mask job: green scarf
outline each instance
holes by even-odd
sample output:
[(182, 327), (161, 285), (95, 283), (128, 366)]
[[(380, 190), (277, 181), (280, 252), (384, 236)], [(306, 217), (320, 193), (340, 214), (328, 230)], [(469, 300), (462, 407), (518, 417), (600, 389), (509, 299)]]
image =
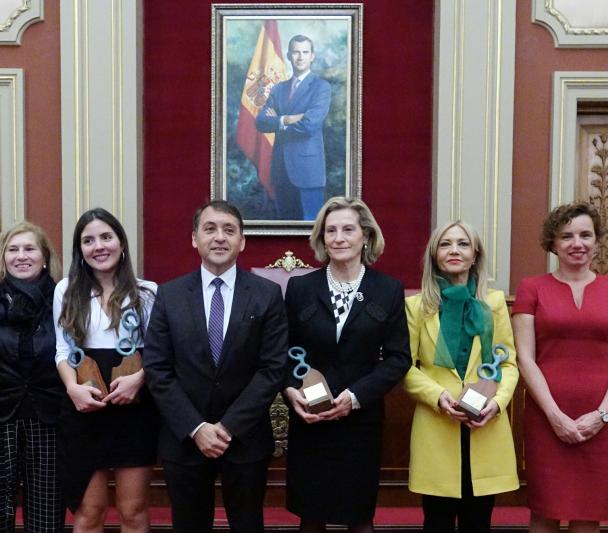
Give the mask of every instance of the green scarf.
[[(481, 344), (482, 363), (493, 363), (492, 347), (493, 333), (493, 319), (491, 310), (487, 304), (475, 298), (476, 286), (476, 280), (471, 276), (466, 285), (452, 285), (444, 277), (436, 276), (442, 297), (439, 336), (437, 340), (434, 364), (437, 366), (454, 369), (455, 367), (454, 361), (461, 344), (461, 336), (465, 334), (471, 337), (479, 335)], [(497, 380), (501, 380), (500, 366)]]

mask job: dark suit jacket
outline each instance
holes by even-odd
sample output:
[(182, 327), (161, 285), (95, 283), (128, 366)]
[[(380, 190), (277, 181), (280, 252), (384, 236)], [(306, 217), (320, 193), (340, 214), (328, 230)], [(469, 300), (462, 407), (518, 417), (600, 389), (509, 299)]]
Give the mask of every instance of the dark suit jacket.
[[(278, 84), (274, 87), (264, 107), (256, 116), (256, 126), (259, 131), (275, 134), (270, 174), (274, 176), (282, 174), (280, 166), (283, 162), (288, 176), (293, 185), (301, 188), (324, 187), (326, 183), (326, 171), (323, 135), (323, 125), (331, 104), (331, 87), (329, 83), (311, 72), (301, 83), (290, 100), (289, 97), (293, 78)], [(294, 124), (288, 126), (284, 129), (280, 129), (280, 116), (304, 113), (304, 118)], [(278, 116), (273, 118), (267, 115), (267, 109), (274, 109)]]
[(203, 421), (214, 423), (220, 421), (234, 436), (224, 457), (235, 463), (254, 462), (270, 455), (275, 447), (268, 410), (284, 379), (287, 344), (287, 325), (280, 287), (272, 282), (238, 269), (229, 324), (225, 337), (220, 363), (217, 368), (212, 360), (207, 333), (200, 269), (159, 287), (145, 339), (144, 366), (149, 388), (159, 407), (162, 417), (159, 451), (161, 458), (183, 464), (196, 464), (206, 460), (189, 435)]
[[(286, 295), (286, 304), (289, 322), (289, 346), (299, 345), (307, 350), (306, 362), (324, 374), (334, 397), (347, 388), (355, 394), (361, 406), (361, 410), (353, 412), (343, 420), (356, 422), (381, 420), (383, 415), (383, 396), (400, 381), (411, 366), (411, 360), (403, 288), (399, 281), (367, 267), (359, 289), (364, 298), (362, 302), (356, 299), (342, 330), (340, 340), (336, 343), (336, 326), (326, 276), (326, 269), (321, 269), (303, 276), (294, 277), (289, 280)], [(295, 379), (291, 372), (296, 363), (289, 359), (288, 385), (301, 387), (301, 381)]]

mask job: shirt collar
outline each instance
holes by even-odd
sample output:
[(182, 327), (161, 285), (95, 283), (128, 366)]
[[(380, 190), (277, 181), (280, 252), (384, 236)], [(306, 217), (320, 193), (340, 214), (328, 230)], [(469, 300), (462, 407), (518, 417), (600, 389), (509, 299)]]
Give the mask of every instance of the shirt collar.
[(203, 287), (206, 288), (210, 285), (215, 278), (220, 277), (230, 290), (234, 289), (236, 278), (237, 269), (235, 264), (219, 276), (216, 275), (208, 271), (205, 267), (201, 265), (201, 274)]
[(300, 84), (311, 72), (310, 68), (308, 71), (296, 77), (299, 81)]

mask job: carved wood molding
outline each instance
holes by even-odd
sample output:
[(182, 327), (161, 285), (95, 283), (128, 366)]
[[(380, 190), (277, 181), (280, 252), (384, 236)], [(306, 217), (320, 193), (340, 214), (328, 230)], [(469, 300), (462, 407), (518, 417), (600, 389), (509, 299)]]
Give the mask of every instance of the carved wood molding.
[(274, 262), (266, 266), (265, 268), (283, 268), (287, 273), (292, 272), (296, 268), (308, 268), (312, 269), (313, 268), (310, 264), (305, 263), (294, 255), (292, 251), (286, 251), (283, 256)]

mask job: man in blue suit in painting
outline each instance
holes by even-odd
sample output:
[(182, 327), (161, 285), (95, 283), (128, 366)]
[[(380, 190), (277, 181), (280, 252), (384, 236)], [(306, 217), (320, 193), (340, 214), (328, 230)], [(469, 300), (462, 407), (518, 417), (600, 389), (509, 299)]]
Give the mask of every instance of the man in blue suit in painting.
[(287, 57), (291, 63), (293, 71), (293, 78), (275, 85), (265, 105), (256, 118), (256, 128), (263, 133), (275, 133), (275, 138), (272, 155), (270, 180), (274, 188), (278, 219), (314, 220), (325, 199), (326, 174), (323, 135), (323, 123), (328, 113), (331, 100), (331, 88), (328, 82), (311, 72), (310, 68), (314, 58), (314, 45), (311, 39), (303, 35), (295, 35), (289, 42)]

